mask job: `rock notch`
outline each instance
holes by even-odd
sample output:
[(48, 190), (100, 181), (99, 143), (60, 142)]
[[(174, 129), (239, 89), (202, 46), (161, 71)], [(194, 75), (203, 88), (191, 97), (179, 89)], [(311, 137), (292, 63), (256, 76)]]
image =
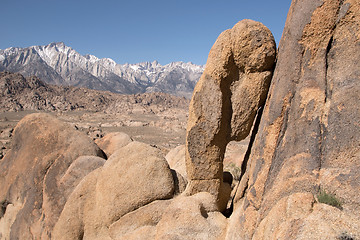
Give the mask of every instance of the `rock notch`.
[(250, 20), (242, 20), (231, 29), (225, 31), (220, 35), (210, 51), (204, 72), (195, 88), (189, 109), (189, 116), (186, 141), (186, 165), (189, 183), (186, 193), (191, 195), (199, 192), (206, 191), (218, 197), (218, 201), (220, 204), (220, 192), (224, 192), (226, 187), (223, 183), (223, 159), (226, 146), (232, 140), (241, 140), (248, 136), (258, 109), (264, 103), (270, 83), (275, 62), (276, 50), (275, 42), (272, 33), (261, 23)]

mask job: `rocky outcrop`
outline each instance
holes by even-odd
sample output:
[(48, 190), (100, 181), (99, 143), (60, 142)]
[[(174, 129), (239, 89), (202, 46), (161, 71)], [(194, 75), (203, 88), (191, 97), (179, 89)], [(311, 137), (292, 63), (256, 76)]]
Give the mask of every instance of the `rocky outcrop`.
[(187, 108), (189, 101), (184, 98), (172, 96), (164, 93), (149, 93), (129, 95), (124, 95), (107, 92), (75, 87), (69, 87), (57, 86), (45, 83), (36, 77), (25, 77), (18, 73), (0, 72), (0, 107), (2, 111), (38, 110), (49, 111), (55, 111), (59, 112), (64, 111), (82, 110), (89, 111), (104, 111), (110, 113), (117, 113), (136, 112), (139, 108), (144, 113), (158, 113), (170, 108)]
[[(69, 195), (83, 176), (102, 164), (91, 165), (77, 170), (77, 174), (70, 174), (75, 172), (75, 165), (83, 160), (74, 161), (80, 156), (85, 155), (99, 156), (103, 157), (102, 151), (85, 135), (75, 130), (70, 126), (49, 115), (43, 114), (33, 114), (27, 116), (19, 122), (13, 133), (12, 145), (11, 149), (0, 162), (0, 202), (2, 207), (0, 217), (0, 239), (50, 239), (51, 231), (57, 220)], [(96, 158), (93, 162), (102, 162)], [(86, 164), (92, 161), (88, 160)]]
[(162, 217), (157, 226), (155, 238), (156, 240), (167, 239), (171, 240), (180, 239), (189, 240), (193, 239), (212, 240), (223, 239), (226, 231), (226, 218), (218, 211), (217, 200), (214, 196), (206, 192), (202, 192), (191, 196), (181, 196), (173, 200)]
[(181, 174), (184, 178), (187, 178), (186, 168), (185, 159), (185, 145), (181, 145), (169, 151), (165, 157), (171, 169), (173, 169), (177, 172)]
[[(360, 201), (358, 197), (360, 169), (359, 126), (360, 107), (356, 104), (360, 94), (358, 64), (360, 60), (360, 5), (357, 1), (303, 0), (292, 3), (280, 45), (276, 68), (269, 88), (275, 54), (274, 43), (271, 34), (262, 24), (248, 20), (240, 22), (232, 29), (221, 34), (211, 51), (205, 72), (195, 90), (190, 109), (186, 146), (175, 149), (165, 159), (161, 150), (142, 143), (128, 141), (128, 137), (114, 134), (108, 142), (97, 140), (110, 157), (106, 162), (102, 158), (100, 149), (89, 139), (48, 115), (37, 114), (26, 117), (14, 130), (13, 147), (0, 162), (0, 199), (2, 206), (0, 214), (0, 235), (2, 239), (154, 239), (227, 239), (360, 239)], [(247, 150), (242, 149), (241, 173), (235, 179), (240, 181), (233, 191), (234, 196), (228, 209), (221, 213), (227, 202), (233, 177), (222, 169), (225, 148), (229, 141), (244, 139), (250, 133)], [(190, 181), (186, 191), (181, 194), (186, 183), (181, 174), (187, 174)], [(186, 159), (186, 173), (182, 169), (183, 151)]]
[[(223, 159), (227, 143), (233, 140), (243, 140), (249, 133), (258, 109), (264, 103), (272, 75), (276, 52), (274, 39), (270, 31), (261, 23), (250, 20), (243, 20), (236, 24), (233, 28), (222, 33), (219, 37), (210, 51), (205, 70), (195, 88), (189, 109), (189, 117), (187, 129), (186, 150), (186, 165), (189, 182), (186, 194), (194, 194), (198, 192), (207, 191), (217, 196), (221, 210), (225, 207), (227, 200), (226, 194), (228, 188), (223, 182)], [(226, 199), (221, 203), (220, 197)]]
[(125, 215), (109, 227), (110, 235), (112, 239), (120, 240), (137, 239), (155, 239), (156, 231), (156, 226), (159, 222), (161, 220), (162, 216), (172, 201), (173, 200), (159, 200), (151, 203), (140, 208)]
[[(360, 155), (359, 141), (360, 135), (359, 121), (360, 109), (358, 103), (360, 88), (359, 60), (360, 40), (360, 3), (354, 0), (342, 1), (315, 1), (305, 0), (292, 2), (282, 39), (280, 43), (277, 63), (269, 94), (256, 138), (246, 170), (249, 173), (242, 178), (243, 186), (249, 187), (239, 187), (234, 212), (230, 219), (228, 239), (360, 239), (359, 197), (360, 183), (359, 179)], [(328, 193), (327, 201), (320, 199), (320, 190)], [(331, 204), (330, 199), (337, 199), (341, 206)]]
[(173, 240), (178, 239), (190, 240), (195, 239), (204, 239), (215, 240), (224, 238), (227, 224), (226, 219), (221, 213), (217, 211), (217, 205), (215, 197), (208, 193), (199, 193), (192, 196), (186, 196), (182, 195), (170, 200), (155, 201), (147, 205), (125, 215), (109, 227), (110, 235), (112, 239), (122, 240), (133, 239), (154, 239), (158, 240), (165, 239)]
[(82, 237), (92, 239), (110, 239), (109, 227), (125, 215), (156, 200), (167, 199), (172, 197), (174, 193), (174, 181), (169, 167), (160, 150), (143, 143), (133, 142), (113, 153), (104, 166), (94, 171), (85, 178), (74, 191), (67, 202), (53, 232), (53, 239), (78, 239)]
[(116, 150), (117, 150), (125, 146), (131, 142), (132, 142), (132, 140), (127, 134), (120, 132), (111, 132), (107, 134), (102, 138), (97, 139), (95, 142), (105, 153), (109, 158)]
[(60, 185), (65, 186), (63, 194), (65, 195), (67, 199), (74, 189), (87, 174), (100, 167), (103, 166), (106, 160), (102, 158), (95, 156), (80, 156), (74, 161), (72, 163), (67, 170), (60, 180)]

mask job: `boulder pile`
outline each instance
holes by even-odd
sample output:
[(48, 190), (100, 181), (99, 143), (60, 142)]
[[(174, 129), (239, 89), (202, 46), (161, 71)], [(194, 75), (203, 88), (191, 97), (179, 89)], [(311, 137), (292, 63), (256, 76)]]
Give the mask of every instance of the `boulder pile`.
[[(1, 239), (28, 239), (39, 238), (46, 239), (51, 236), (51, 232), (61, 213), (72, 191), (83, 177), (93, 170), (104, 164), (105, 156), (99, 147), (85, 135), (75, 130), (68, 125), (47, 114), (33, 114), (27, 116), (18, 123), (13, 133), (12, 146), (0, 163), (0, 201), (2, 208), (0, 222), (0, 233)], [(85, 161), (78, 158), (83, 156), (88, 156)]]
[[(360, 92), (360, 3), (355, 0), (308, 0), (292, 1), (282, 39), (276, 54), (274, 39), (269, 31), (263, 24), (245, 19), (220, 35), (210, 52), (205, 71), (195, 89), (190, 105), (186, 144), (171, 151), (166, 155), (159, 148), (135, 141), (124, 133), (113, 133), (95, 141), (49, 114), (31, 114), (20, 121), (13, 132), (12, 147), (0, 161), (0, 239), (7, 239), (197, 239), (212, 240), (257, 239), (360, 239), (360, 124), (360, 107), (358, 103)], [(231, 189), (232, 176), (223, 172), (223, 161), (226, 145), (233, 140), (240, 141), (248, 136), (248, 148), (241, 166), (237, 184)], [(233, 194), (228, 206), (230, 190)]]

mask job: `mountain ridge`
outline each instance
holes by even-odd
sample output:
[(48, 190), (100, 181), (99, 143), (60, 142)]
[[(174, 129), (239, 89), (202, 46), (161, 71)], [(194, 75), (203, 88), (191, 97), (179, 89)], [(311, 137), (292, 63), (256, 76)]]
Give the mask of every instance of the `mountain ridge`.
[(19, 72), (25, 76), (31, 76), (35, 75), (47, 83), (59, 85), (85, 87), (97, 90), (104, 90), (117, 93), (128, 94), (151, 92), (155, 91), (168, 93), (189, 98), (196, 83), (204, 70), (204, 66), (181, 62), (174, 62), (164, 65), (162, 65), (156, 61), (133, 64), (118, 64), (113, 60), (109, 58), (99, 58), (90, 54), (82, 55), (72, 48), (61, 42), (38, 46), (32, 46), (25, 48), (11, 47), (0, 51), (0, 70), (3, 71)]

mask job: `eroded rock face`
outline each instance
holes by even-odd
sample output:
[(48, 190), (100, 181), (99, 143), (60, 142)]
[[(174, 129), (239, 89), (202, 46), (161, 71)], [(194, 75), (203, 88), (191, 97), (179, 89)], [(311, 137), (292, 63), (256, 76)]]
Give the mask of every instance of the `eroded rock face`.
[[(46, 115), (33, 115), (20, 122), (14, 132), (14, 147), (0, 163), (0, 200), (2, 204), (0, 215), (0, 239), (47, 239), (51, 235), (52, 239), (288, 239), (360, 239), (360, 201), (358, 196), (360, 191), (360, 135), (359, 118), (360, 74), (358, 65), (360, 61), (360, 5), (358, 1), (303, 0), (292, 3), (280, 47), (277, 65), (260, 123), (255, 124), (256, 139), (250, 138), (251, 153), (245, 171), (241, 176), (231, 217), (227, 219), (219, 212), (231, 185), (223, 183), (222, 162), (226, 144), (231, 140), (240, 140), (248, 134), (258, 108), (264, 102), (275, 55), (273, 40), (268, 30), (259, 23), (248, 20), (243, 21), (220, 36), (210, 53), (206, 70), (195, 90), (190, 109), (186, 149), (187, 172), (190, 185), (185, 194), (175, 195), (183, 190), (176, 190), (174, 178), (178, 179), (178, 186), (185, 186), (185, 181), (180, 185), (181, 175), (170, 169), (160, 150), (138, 142), (132, 142), (113, 152), (107, 163), (97, 157), (77, 157), (81, 155), (101, 155), (99, 150), (90, 140), (66, 131), (64, 125)], [(333, 193), (341, 201), (341, 208), (319, 202), (318, 194), (320, 189)], [(181, 147), (167, 158), (183, 159)], [(52, 232), (52, 226), (67, 198), (66, 204)], [(77, 185), (75, 189), (63, 190), (71, 185)]]
[(66, 196), (67, 199), (74, 189), (80, 182), (85, 176), (94, 170), (104, 165), (106, 161), (104, 158), (102, 158), (95, 156), (80, 156), (74, 161), (72, 163), (67, 170), (60, 180), (60, 184), (64, 186), (64, 193)]
[(104, 151), (108, 158), (109, 157), (114, 153), (114, 152), (122, 147), (126, 146), (128, 144), (133, 141), (127, 134), (120, 132), (111, 132), (106, 134), (103, 138), (97, 139), (95, 141), (98, 146)]
[[(85, 155), (99, 156), (103, 157), (101, 150), (86, 135), (74, 130), (71, 126), (61, 122), (50, 115), (44, 114), (31, 114), (22, 119), (17, 125), (13, 133), (12, 148), (0, 162), (0, 202), (2, 206), (2, 211), (0, 217), (0, 239), (49, 239), (52, 229), (58, 218), (69, 195), (83, 176), (101, 164), (96, 164), (85, 169), (79, 169), (78, 174), (72, 175), (71, 183), (62, 180), (72, 163), (80, 156)], [(96, 161), (101, 161), (97, 156)]]
[(169, 164), (170, 168), (181, 174), (184, 178), (187, 178), (186, 168), (185, 159), (185, 145), (181, 145), (171, 150), (170, 150), (165, 157)]
[(209, 240), (216, 240), (223, 239), (225, 235), (227, 223), (225, 217), (219, 212), (216, 210), (218, 209), (216, 200), (214, 196), (206, 192), (202, 192), (191, 196), (180, 196), (172, 201), (164, 213), (161, 219), (157, 225), (155, 237), (156, 240), (166, 239), (173, 240), (179, 239), (190, 240), (194, 239)]
[(58, 221), (55, 227), (52, 235), (53, 239), (78, 239), (83, 237), (90, 239), (110, 239), (112, 234), (116, 236), (119, 230), (114, 229), (109, 232), (109, 227), (120, 219), (125, 215), (156, 200), (167, 199), (172, 197), (174, 193), (174, 181), (169, 167), (160, 150), (143, 143), (137, 142), (132, 142), (114, 152), (102, 167), (87, 175), (70, 196)]
[(187, 129), (186, 150), (186, 165), (189, 182), (187, 193), (191, 195), (198, 192), (207, 191), (218, 197), (220, 192), (224, 193), (222, 186), (223, 163), (222, 163), (227, 143), (232, 140), (242, 140), (248, 135), (259, 107), (264, 103), (272, 75), (276, 55), (275, 42), (271, 33), (263, 24), (250, 20), (243, 20), (236, 24), (233, 28), (222, 33), (218, 38), (211, 50), (206, 64), (206, 68), (195, 88), (189, 109), (189, 117)]
[[(360, 165), (360, 130), (359, 123), (360, 109), (359, 105), (360, 81), (359, 67), (360, 57), (360, 1), (305, 0), (292, 2), (282, 39), (280, 43), (278, 59), (268, 98), (247, 168), (249, 178), (241, 180), (249, 187), (238, 190), (239, 200), (235, 207), (235, 211), (229, 222), (238, 222), (229, 228), (228, 239), (254, 239), (358, 239), (360, 235), (360, 203), (358, 195), (360, 188), (359, 173)], [(342, 204), (342, 211), (335, 207), (318, 202), (317, 196), (321, 188), (334, 194)]]
[(117, 221), (110, 226), (109, 229), (110, 235), (112, 239), (121, 239), (125, 240), (130, 239), (155, 239), (156, 230), (156, 226), (159, 222), (161, 220), (162, 216), (172, 201), (172, 200), (163, 200), (155, 201), (149, 204), (127, 214), (122, 217)]

